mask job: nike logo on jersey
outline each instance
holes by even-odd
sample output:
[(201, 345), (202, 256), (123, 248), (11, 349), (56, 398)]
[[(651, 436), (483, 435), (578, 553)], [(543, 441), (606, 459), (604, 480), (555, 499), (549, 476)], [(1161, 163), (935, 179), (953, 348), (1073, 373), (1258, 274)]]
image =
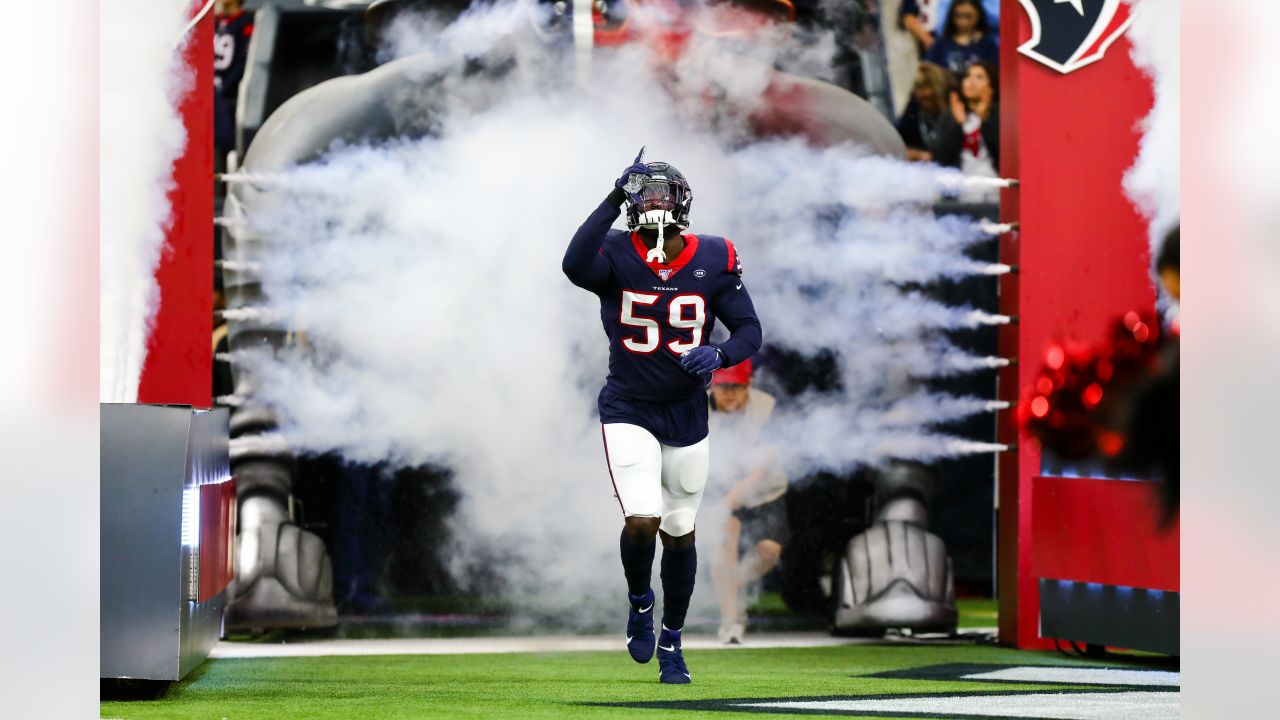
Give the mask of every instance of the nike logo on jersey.
[(742, 289), (743, 286), (742, 283), (740, 283), (735, 286), (735, 289)]

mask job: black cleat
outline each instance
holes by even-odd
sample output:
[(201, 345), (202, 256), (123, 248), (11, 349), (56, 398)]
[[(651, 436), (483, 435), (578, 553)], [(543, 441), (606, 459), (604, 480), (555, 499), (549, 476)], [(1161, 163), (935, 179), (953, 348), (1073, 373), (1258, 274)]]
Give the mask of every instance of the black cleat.
[(637, 600), (633, 599), (630, 606), (627, 627), (627, 649), (633, 660), (639, 663), (647, 663), (653, 658), (655, 647), (655, 638), (653, 624), (654, 592), (650, 589)]
[(664, 626), (658, 639), (657, 653), (660, 669), (660, 682), (668, 684), (691, 684), (691, 676), (683, 659), (680, 635), (680, 631), (671, 631)]

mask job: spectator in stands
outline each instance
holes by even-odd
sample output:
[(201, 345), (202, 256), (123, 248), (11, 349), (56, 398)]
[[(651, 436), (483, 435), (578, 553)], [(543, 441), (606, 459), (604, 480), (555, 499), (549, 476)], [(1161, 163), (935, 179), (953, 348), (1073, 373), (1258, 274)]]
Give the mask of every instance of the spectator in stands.
[(935, 31), (937, 27), (939, 0), (902, 0), (899, 10), (900, 23), (917, 41), (922, 52), (927, 52), (936, 42)]
[[(998, 177), (999, 151), (998, 74), (993, 65), (981, 61), (970, 64), (962, 80), (960, 93), (952, 92), (949, 100), (950, 110), (940, 121), (937, 132), (935, 160), (940, 164), (959, 168), (967, 175)], [(963, 199), (971, 201), (988, 201), (998, 198), (998, 190), (987, 190), (982, 192), (969, 193)]]
[(948, 102), (956, 88), (953, 76), (946, 70), (932, 63), (922, 61), (918, 67), (910, 101), (896, 124), (897, 129), (907, 147), (908, 160), (929, 162), (935, 160), (937, 144), (937, 132), (939, 124), (949, 111)]
[(1178, 517), (1180, 501), (1180, 331), (1177, 316), (1177, 305), (1180, 300), (1180, 226), (1176, 226), (1165, 236), (1156, 256), (1156, 271), (1162, 288), (1174, 302), (1167, 310), (1158, 361), (1134, 382), (1135, 387), (1106, 390), (1120, 397), (1120, 404), (1113, 411), (1113, 421), (1121, 428), (1125, 443), (1116, 463), (1120, 473), (1159, 481), (1157, 488), (1161, 526), (1168, 529)]
[(935, 42), (930, 47), (926, 57), (929, 61), (946, 68), (960, 77), (973, 62), (981, 61), (993, 66), (998, 64), (999, 51), (994, 37), (991, 33), (986, 11), (979, 0), (953, 0), (948, 12), (945, 23)]
[(721, 612), (719, 641), (734, 644), (741, 643), (746, 630), (746, 588), (772, 570), (779, 563), (783, 544), (787, 542), (788, 526), (785, 498), (787, 479), (781, 468), (776, 450), (768, 445), (765, 425), (775, 405), (772, 395), (751, 387), (752, 362), (748, 359), (741, 364), (714, 372), (709, 400), (709, 426), (716, 439), (712, 446), (710, 491), (725, 493), (714, 509), (714, 515), (724, 518), (722, 545), (712, 566), (712, 578)]
[(879, 24), (878, 30), (881, 40), (889, 84), (891, 110), (891, 116), (897, 118), (904, 113), (910, 101), (920, 59), (919, 46), (915, 38), (902, 24), (903, 20), (901, 12), (902, 0), (878, 0), (880, 10), (878, 14)]
[(1180, 329), (1178, 311), (1180, 300), (1180, 224), (1166, 235), (1157, 256), (1157, 270), (1163, 288), (1175, 302), (1167, 311), (1172, 324), (1168, 332), (1170, 339), (1162, 353), (1160, 368), (1148, 382), (1147, 388), (1137, 396), (1129, 434), (1133, 441), (1129, 452), (1141, 454), (1145, 450), (1155, 471), (1149, 475), (1161, 479), (1160, 494), (1163, 526), (1168, 527), (1178, 515), (1180, 500)]
[(215, 87), (214, 100), (215, 162), (221, 165), (225, 160), (225, 154), (234, 148), (234, 121), (239, 88), (245, 69), (248, 45), (253, 31), (253, 15), (244, 11), (242, 0), (217, 0), (214, 45), (214, 75)]
[[(990, 34), (998, 40), (1000, 33), (1000, 10), (1001, 0), (982, 0), (982, 4), (987, 16), (989, 23)], [(944, 18), (948, 15), (952, 0), (936, 0), (935, 5), (935, 16), (939, 18)]]

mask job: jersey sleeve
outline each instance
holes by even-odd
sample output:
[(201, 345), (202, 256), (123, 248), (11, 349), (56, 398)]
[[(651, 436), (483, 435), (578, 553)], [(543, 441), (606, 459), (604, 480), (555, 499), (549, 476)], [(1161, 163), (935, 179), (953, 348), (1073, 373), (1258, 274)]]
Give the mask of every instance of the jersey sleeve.
[(572, 238), (562, 262), (562, 270), (573, 284), (596, 293), (603, 291), (607, 286), (613, 272), (608, 261), (601, 252), (603, 242), (611, 226), (619, 214), (624, 197), (621, 191), (615, 189), (592, 213), (579, 228)]
[(726, 266), (713, 301), (713, 310), (716, 316), (730, 332), (730, 337), (718, 346), (725, 357), (725, 366), (730, 367), (738, 364), (754, 355), (762, 345), (762, 328), (756, 313), (752, 299), (743, 282), (741, 260), (734, 246), (726, 238), (727, 259)]

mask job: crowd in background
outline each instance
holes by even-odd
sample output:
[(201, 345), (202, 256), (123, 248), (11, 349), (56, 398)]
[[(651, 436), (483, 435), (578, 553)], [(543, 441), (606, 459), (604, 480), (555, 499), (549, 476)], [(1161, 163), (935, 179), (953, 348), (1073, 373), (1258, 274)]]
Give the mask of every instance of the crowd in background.
[[(998, 177), (999, 159), (999, 36), (999, 4), (997, 0), (880, 0), (888, 71), (893, 90), (897, 128), (908, 148), (908, 159), (958, 168), (969, 175)], [(886, 14), (897, 5), (896, 17)]]
[[(866, 99), (895, 124), (907, 147), (907, 158), (912, 161), (933, 162), (979, 176), (997, 177), (999, 165), (999, 0), (847, 0), (835, 3), (818, 0), (729, 0), (748, 7), (770, 2), (792, 6), (799, 31), (835, 30), (837, 51), (829, 80)], [(999, 195), (994, 191), (976, 191), (961, 195), (961, 201), (994, 202)]]

